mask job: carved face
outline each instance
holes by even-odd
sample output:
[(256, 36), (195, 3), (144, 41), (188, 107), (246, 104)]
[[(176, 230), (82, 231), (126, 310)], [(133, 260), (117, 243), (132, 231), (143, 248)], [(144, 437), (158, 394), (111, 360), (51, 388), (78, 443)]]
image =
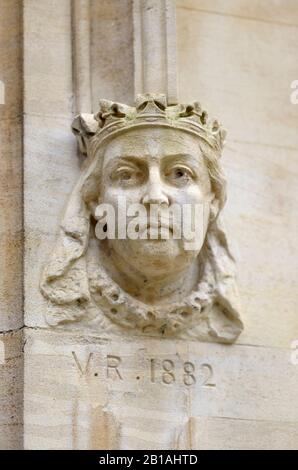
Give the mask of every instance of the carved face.
[[(200, 219), (197, 223), (198, 229), (203, 233), (202, 242), (207, 230), (210, 211), (210, 205), (214, 199), (211, 189), (211, 185), (208, 171), (199, 147), (199, 142), (196, 137), (182, 131), (173, 130), (169, 128), (143, 128), (131, 130), (114, 138), (106, 147), (103, 160), (100, 203), (108, 203), (117, 208), (119, 197), (125, 199), (127, 207), (131, 204), (138, 203), (143, 205), (149, 209), (151, 204), (158, 205), (161, 211), (165, 208), (169, 208), (174, 204), (182, 206), (186, 204), (193, 206), (199, 204), (204, 206), (204, 211), (200, 211)], [(161, 275), (170, 269), (183, 270), (197, 256), (200, 251), (202, 244), (194, 250), (186, 250), (183, 240), (177, 240), (170, 236), (169, 240), (159, 239), (155, 240), (145, 239), (132, 240), (128, 238), (123, 240), (117, 239), (109, 240), (110, 247), (129, 265), (138, 271), (146, 275)]]

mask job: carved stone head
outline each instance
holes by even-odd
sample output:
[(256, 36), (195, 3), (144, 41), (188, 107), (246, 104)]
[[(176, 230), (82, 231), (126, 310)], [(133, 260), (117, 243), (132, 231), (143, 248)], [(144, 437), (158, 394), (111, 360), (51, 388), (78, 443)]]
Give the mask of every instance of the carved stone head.
[[(71, 196), (61, 227), (61, 234), (51, 260), (45, 268), (41, 282), (41, 292), (50, 301), (46, 319), (52, 326), (67, 322), (100, 333), (109, 331), (124, 334), (145, 334), (227, 342), (233, 341), (242, 330), (242, 323), (239, 317), (235, 284), (234, 261), (229, 250), (225, 234), (219, 220), (226, 197), (226, 184), (219, 161), (224, 143), (225, 133), (217, 121), (210, 120), (199, 104), (167, 106), (164, 95), (139, 95), (134, 108), (102, 99), (98, 115), (80, 115), (73, 121), (73, 131), (77, 137), (81, 151), (86, 157), (83, 172)], [(186, 207), (190, 211), (195, 244), (188, 244), (185, 233), (175, 236), (177, 225), (185, 223), (185, 218), (174, 217), (177, 209)], [(148, 217), (153, 207), (159, 216), (154, 220)], [(133, 223), (135, 236), (126, 236)], [(142, 206), (138, 213), (131, 209), (136, 205)], [(161, 236), (166, 228), (169, 236)]]

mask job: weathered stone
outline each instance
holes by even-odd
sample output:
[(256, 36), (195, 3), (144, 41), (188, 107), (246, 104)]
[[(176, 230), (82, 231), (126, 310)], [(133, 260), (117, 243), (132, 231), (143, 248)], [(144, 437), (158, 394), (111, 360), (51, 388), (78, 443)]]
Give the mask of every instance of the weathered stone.
[(22, 113), (22, 88), (23, 84), (22, 67), (22, 0), (0, 0), (0, 40), (1, 44), (0, 53), (0, 80), (4, 88), (4, 100), (0, 100), (0, 121), (10, 119), (20, 118)]
[(0, 41), (1, 45), (0, 52), (0, 80), (2, 84), (2, 96), (0, 96), (0, 159), (1, 163), (0, 178), (0, 312), (0, 332), (18, 328), (23, 325), (22, 314), (22, 261), (23, 257), (22, 250), (22, 211), (22, 177), (22, 101), (22, 23), (21, 8), (22, 2), (18, 0), (0, 0)]
[(31, 0), (24, 3), (23, 21), (24, 25), (24, 110), (26, 114), (36, 113), (40, 115), (53, 116), (61, 115), (66, 116), (72, 112), (73, 106), (72, 71), (71, 26), (71, 2), (67, 0), (54, 0), (50, 2), (46, 0)]
[[(297, 67), (292, 58), (296, 53), (296, 46), (298, 38), (298, 29), (290, 25), (276, 24), (269, 21), (261, 21), (220, 14), (212, 14), (194, 9), (177, 8), (178, 63), (180, 100), (184, 102), (190, 102), (199, 96), (202, 104), (208, 103), (208, 108), (211, 113), (219, 116), (229, 131), (228, 138), (231, 142), (242, 142), (247, 144), (249, 153), (252, 144), (264, 145), (264, 152), (268, 146), (273, 148), (271, 153), (298, 148), (298, 138), (296, 126), (297, 118), (297, 107), (290, 102), (291, 84), (297, 77)], [(276, 18), (288, 11), (283, 2), (278, 0)], [(297, 13), (291, 19), (298, 24)], [(272, 10), (267, 2), (268, 10)], [(282, 64), (279, 68), (278, 63)]]
[(297, 73), (295, 64), (292, 59), (298, 39), (298, 30), (291, 25), (298, 22), (297, 9), (292, 2), (276, 2), (270, 6), (267, 2), (223, 1), (199, 2), (186, 0), (178, 3), (177, 16), (179, 87), (181, 99), (188, 100), (201, 93), (202, 101), (210, 103), (211, 109), (217, 109), (229, 131), (224, 153), (223, 164), (229, 183), (229, 193), (224, 213), (227, 227), (237, 260), (239, 286), (243, 311), (243, 318), (246, 328), (237, 341), (247, 344), (275, 346), (289, 348), (291, 341), (298, 337), (297, 294), (297, 219), (296, 215), (297, 199), (297, 160), (296, 155), (298, 146), (297, 121), (298, 107), (290, 103), (291, 84)]
[(26, 116), (24, 131), (24, 141), (25, 157), (24, 172), (25, 194), (25, 231), (26, 237), (25, 260), (25, 321), (27, 326), (43, 326), (44, 322), (40, 312), (46, 309), (46, 303), (40, 293), (39, 288), (39, 280), (42, 267), (52, 249), (57, 229), (57, 214), (62, 214), (67, 199), (79, 170), (79, 159), (76, 159), (76, 148), (75, 141), (70, 131), (71, 119), (46, 116), (31, 116)]
[(22, 286), (23, 284), (23, 275), (22, 271), (23, 261), (22, 192), (22, 126), (20, 118), (14, 119), (0, 120), (0, 154), (1, 162), (0, 185), (0, 249), (1, 253), (0, 260), (0, 331), (7, 331), (23, 326)]
[(13, 449), (21, 449), (23, 446), (23, 335), (22, 331), (17, 331), (12, 333), (0, 334), (0, 449), (12, 450)]
[(297, 26), (297, 5), (291, 0), (279, 0), (272, 2), (268, 2), (268, 0), (241, 0), (233, 1), (235, 0), (200, 0), (200, 3), (196, 0), (176, 0), (176, 4), (177, 8), (185, 9), (189, 11), (189, 16), (191, 16), (191, 12), (192, 10), (213, 15), (234, 17), (241, 21), (249, 21), (253, 20), (268, 23), (270, 22), (277, 25), (282, 25)]
[[(236, 345), (220, 345), (179, 340), (141, 338), (112, 340), (55, 332), (26, 330), (25, 423), (26, 448), (98, 449), (103, 448), (126, 449), (247, 448), (294, 447), (298, 430), (298, 411), (295, 405), (297, 392), (298, 368), (290, 364), (290, 351), (276, 348), (258, 348)], [(255, 432), (266, 433), (260, 440)], [(286, 436), (286, 428), (291, 435)]]
[[(132, 0), (97, 0), (91, 0), (90, 5), (91, 11), (90, 15), (91, 19), (91, 57), (92, 99), (93, 111), (97, 111), (99, 99), (103, 97), (113, 100), (122, 101), (129, 104), (133, 104), (134, 98), (134, 66), (133, 43), (133, 27)], [(90, 112), (90, 110), (80, 110), (83, 112)]]

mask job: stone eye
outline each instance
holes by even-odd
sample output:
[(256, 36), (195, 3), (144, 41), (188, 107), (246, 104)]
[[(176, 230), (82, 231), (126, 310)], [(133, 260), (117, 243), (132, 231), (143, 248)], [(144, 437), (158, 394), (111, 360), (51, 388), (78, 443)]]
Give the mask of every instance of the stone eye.
[(179, 166), (172, 168), (166, 172), (166, 177), (175, 184), (186, 184), (193, 178), (193, 174), (191, 170), (187, 168), (185, 168), (181, 166)]
[(184, 169), (175, 169), (174, 174), (176, 178), (180, 178), (184, 177), (186, 173)]
[(142, 178), (141, 172), (136, 168), (137, 169), (131, 168), (119, 168), (113, 173), (111, 177), (113, 181), (118, 184), (129, 185), (134, 185), (139, 183)]
[(127, 171), (123, 172), (122, 171), (121, 178), (121, 179), (126, 181), (130, 180), (132, 175)]

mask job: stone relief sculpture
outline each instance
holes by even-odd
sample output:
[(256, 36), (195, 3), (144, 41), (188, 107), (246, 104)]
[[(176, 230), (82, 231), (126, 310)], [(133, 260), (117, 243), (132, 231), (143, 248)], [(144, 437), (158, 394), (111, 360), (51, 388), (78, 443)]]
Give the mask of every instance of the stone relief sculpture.
[[(48, 303), (46, 318), (49, 325), (64, 328), (67, 322), (74, 328), (90, 328), (96, 333), (136, 334), (226, 342), (233, 342), (242, 330), (243, 326), (239, 315), (238, 298), (235, 279), (235, 265), (220, 219), (220, 213), (226, 199), (226, 183), (219, 163), (226, 133), (216, 120), (210, 120), (199, 104), (167, 106), (165, 95), (147, 94), (138, 96), (134, 108), (102, 99), (97, 115), (81, 114), (74, 119), (72, 129), (78, 140), (80, 149), (86, 158), (81, 176), (72, 193), (65, 212), (57, 245), (42, 275), (41, 290)], [(147, 209), (152, 204), (158, 205), (161, 212), (173, 206), (203, 204), (205, 210), (198, 215), (197, 225), (203, 234), (200, 244), (187, 251), (185, 239), (162, 239), (109, 237), (109, 222), (98, 214), (99, 205), (105, 203), (116, 209), (116, 223), (120, 216), (118, 201), (122, 198), (131, 203), (140, 203)], [(151, 227), (140, 219), (136, 231), (146, 233)], [(164, 222), (162, 220), (156, 229), (161, 229)]]

